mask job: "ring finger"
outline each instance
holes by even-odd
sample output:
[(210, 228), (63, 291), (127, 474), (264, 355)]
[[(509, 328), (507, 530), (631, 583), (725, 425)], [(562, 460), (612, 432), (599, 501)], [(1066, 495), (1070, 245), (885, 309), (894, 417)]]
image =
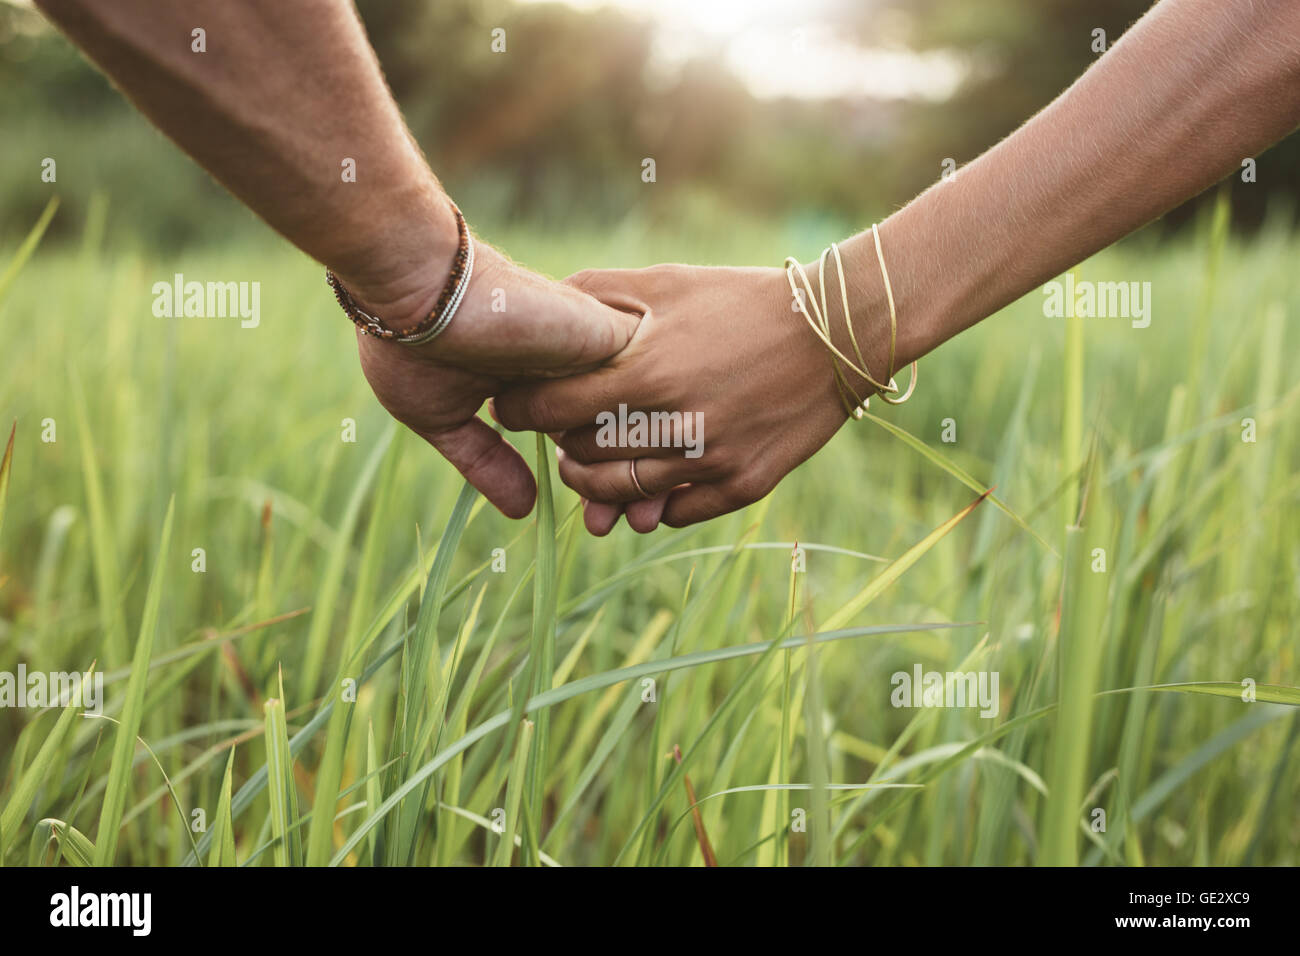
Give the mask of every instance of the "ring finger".
[(589, 425), (559, 433), (553, 433), (551, 437), (572, 458), (583, 463), (626, 460), (632, 457), (643, 458), (681, 458), (684, 454), (683, 447), (670, 444), (643, 445), (613, 444), (601, 443), (602, 429)]
[(699, 481), (706, 478), (697, 462), (680, 458), (641, 458), (583, 464), (561, 450), (557, 454), (559, 473), (562, 480), (582, 497), (594, 502), (611, 503), (635, 502), (656, 497), (682, 484)]

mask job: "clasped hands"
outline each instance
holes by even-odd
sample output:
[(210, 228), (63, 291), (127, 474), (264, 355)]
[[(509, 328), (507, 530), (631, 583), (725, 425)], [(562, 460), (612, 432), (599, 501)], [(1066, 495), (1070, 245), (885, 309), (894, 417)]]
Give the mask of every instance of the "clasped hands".
[[(662, 524), (681, 527), (736, 510), (765, 496), (783, 476), (818, 450), (846, 420), (827, 353), (791, 307), (791, 293), (783, 269), (662, 266), (636, 270), (590, 270), (557, 283), (515, 265), (484, 243), (477, 243), (477, 265), (460, 309), (446, 331), (425, 345), (412, 347), (357, 334), (362, 368), (378, 399), (393, 416), (427, 440), (506, 516), (523, 517), (531, 511), (536, 497), (536, 481), (521, 455), (477, 413), (487, 399), (492, 416), (506, 429), (543, 431), (555, 441), (560, 478), (583, 498), (584, 522), (592, 534), (606, 535), (624, 512), (631, 527), (644, 534)], [(597, 422), (620, 408), (692, 416), (700, 430), (689, 458), (680, 443), (611, 443)], [(423, 292), (394, 294), (388, 290), (361, 290), (360, 298), (373, 304), (398, 303), (412, 325), (436, 294), (440, 281), (430, 276)]]

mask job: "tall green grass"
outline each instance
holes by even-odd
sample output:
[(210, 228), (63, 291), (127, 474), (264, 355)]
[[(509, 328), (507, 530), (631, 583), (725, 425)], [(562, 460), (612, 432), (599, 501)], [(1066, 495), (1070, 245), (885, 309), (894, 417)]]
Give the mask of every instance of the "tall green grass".
[[(0, 862), (51, 865), (704, 864), (709, 852), (722, 864), (1296, 864), (1297, 762), (1300, 459), (1294, 258), (1300, 243), (1281, 233), (1232, 240), (1222, 211), (1190, 236), (1159, 246), (1146, 236), (1083, 264), (1082, 277), (1152, 281), (1155, 310), (1148, 330), (1117, 320), (1049, 321), (1035, 293), (929, 358), (928, 383), (909, 404), (845, 430), (761, 504), (696, 529), (589, 539), (572, 494), (555, 480), (544, 442), (522, 444), (539, 466), (540, 506), (525, 523), (500, 518), (418, 439), (388, 422), (358, 374), (350, 340), (312, 264), (261, 239), (164, 263), (126, 251), (39, 246), (46, 216), (21, 248), (0, 251), (0, 320), (23, 331), (0, 357), (0, 420), (18, 425), (0, 468), (0, 670), (103, 671), (106, 720), (82, 719), (78, 708), (0, 709)], [(807, 225), (727, 236), (622, 230), (608, 236), (488, 232), (523, 261), (547, 271), (666, 260), (774, 262), (823, 233)], [(262, 324), (152, 317), (150, 286), (178, 270), (191, 279), (262, 282)], [(999, 713), (891, 706), (892, 673), (924, 670), (999, 672)], [(957, 442), (940, 441), (943, 419), (956, 419)], [(349, 417), (358, 441), (340, 440)]]

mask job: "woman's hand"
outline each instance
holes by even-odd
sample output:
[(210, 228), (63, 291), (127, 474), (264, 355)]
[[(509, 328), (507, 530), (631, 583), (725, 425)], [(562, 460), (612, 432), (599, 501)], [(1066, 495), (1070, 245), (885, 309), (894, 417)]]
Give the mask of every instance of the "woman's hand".
[[(362, 369), (380, 403), (397, 419), (428, 441), (505, 515), (518, 518), (531, 512), (537, 486), (525, 460), (499, 433), (475, 414), (486, 399), (514, 381), (574, 374), (594, 368), (627, 345), (637, 326), (637, 316), (604, 305), (572, 286), (550, 280), (514, 265), (486, 244), (478, 243), (473, 274), (462, 304), (447, 329), (429, 343), (414, 347), (356, 333)], [(434, 303), (445, 279), (445, 269), (432, 268), (406, 282), (349, 289), (363, 306), (397, 330), (413, 327)]]
[[(629, 524), (639, 531), (650, 531), (661, 521), (676, 528), (724, 514), (761, 499), (791, 470), (823, 446), (848, 417), (835, 386), (829, 353), (794, 310), (786, 274), (780, 269), (692, 267), (668, 265), (639, 270), (584, 271), (566, 281), (613, 307), (643, 316), (629, 345), (607, 364), (587, 374), (514, 388), (494, 398), (494, 415), (507, 429), (548, 431), (558, 444), (560, 477), (586, 500), (585, 521), (592, 534), (607, 534), (626, 504)], [(617, 417), (621, 403), (631, 410), (697, 415), (703, 445), (699, 457), (686, 457), (684, 448), (609, 444), (595, 422), (602, 411)], [(631, 477), (632, 460), (641, 489), (651, 498), (647, 501)]]

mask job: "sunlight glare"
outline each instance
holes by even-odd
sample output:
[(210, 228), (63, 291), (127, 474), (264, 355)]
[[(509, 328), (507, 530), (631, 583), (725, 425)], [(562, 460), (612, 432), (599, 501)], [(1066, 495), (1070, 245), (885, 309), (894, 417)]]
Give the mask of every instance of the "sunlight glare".
[[(655, 56), (658, 66), (671, 70), (690, 59), (703, 58), (721, 62), (757, 96), (820, 99), (861, 96), (941, 100), (951, 96), (967, 73), (958, 58), (941, 52), (922, 55), (902, 48), (867, 48), (858, 44), (834, 23), (835, 0), (803, 0), (795, 5), (788, 0), (561, 0), (571, 7), (588, 11), (608, 6), (649, 21), (655, 32)], [(521, 0), (530, 4), (552, 0)]]

